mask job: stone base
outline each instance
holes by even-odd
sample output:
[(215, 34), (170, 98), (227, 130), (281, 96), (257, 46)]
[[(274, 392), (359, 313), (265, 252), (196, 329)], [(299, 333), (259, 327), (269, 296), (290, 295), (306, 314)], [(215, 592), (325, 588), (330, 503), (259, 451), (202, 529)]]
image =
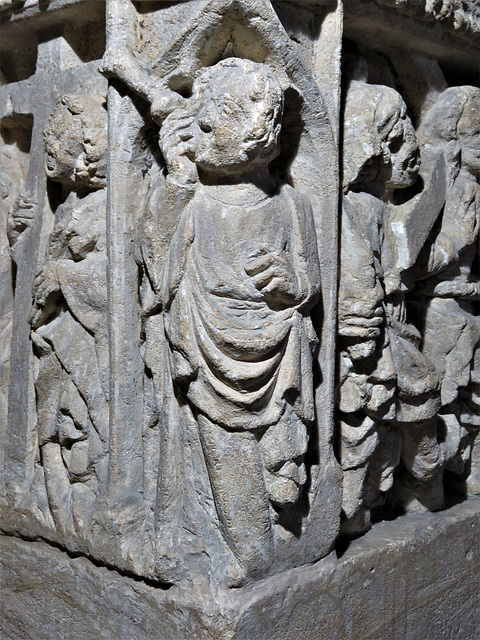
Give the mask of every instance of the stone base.
[(480, 501), (476, 497), (439, 514), (407, 515), (396, 521), (380, 523), (362, 538), (352, 542), (337, 561), (333, 556), (313, 566), (290, 571), (252, 587), (213, 594), (181, 590), (175, 587), (163, 590), (94, 564), (84, 557), (73, 558), (44, 542), (26, 542), (10, 536), (0, 536), (0, 636), (8, 640), (129, 638), (133, 640), (202, 638), (209, 639), (289, 639), (294, 638), (324, 640), (476, 640), (480, 635)]

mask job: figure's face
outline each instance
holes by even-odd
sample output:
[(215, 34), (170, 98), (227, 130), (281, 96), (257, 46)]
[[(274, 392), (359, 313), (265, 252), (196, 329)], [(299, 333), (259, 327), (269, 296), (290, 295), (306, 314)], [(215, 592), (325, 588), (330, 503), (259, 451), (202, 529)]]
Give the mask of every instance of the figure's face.
[(63, 114), (55, 118), (55, 126), (47, 134), (45, 140), (45, 170), (48, 177), (52, 180), (67, 184), (71, 184), (75, 182), (75, 168), (78, 157), (82, 153), (81, 130), (81, 124), (72, 117), (67, 114)]
[(417, 177), (420, 166), (420, 159), (418, 142), (414, 128), (409, 118), (404, 114), (398, 121), (393, 128), (388, 137), (387, 144), (390, 157), (391, 174), (386, 184), (387, 188), (394, 189), (405, 188), (413, 185)]
[(197, 165), (205, 171), (227, 174), (249, 169), (260, 161), (251, 141), (256, 138), (257, 131), (263, 129), (267, 126), (262, 111), (257, 103), (248, 96), (248, 88), (237, 86), (228, 87), (226, 92), (223, 87), (214, 84), (203, 92), (199, 97), (200, 106), (197, 114), (198, 131), (196, 135), (196, 146), (195, 161)]
[(54, 125), (45, 138), (45, 169), (47, 177), (54, 181), (69, 185), (82, 184), (90, 188), (96, 188), (104, 186), (106, 173), (106, 134), (101, 136), (95, 128), (89, 129), (78, 116), (74, 116), (68, 112), (59, 112), (54, 121)]
[(75, 170), (75, 175), (77, 180), (90, 188), (96, 188), (105, 186), (106, 182), (107, 168), (107, 141), (106, 132), (101, 131), (98, 127), (89, 127), (84, 124), (82, 146), (83, 150), (81, 154), (77, 159)]
[(462, 167), (478, 178), (480, 178), (480, 94), (469, 100), (465, 106), (462, 116), (459, 121), (457, 131), (461, 144), (461, 159)]

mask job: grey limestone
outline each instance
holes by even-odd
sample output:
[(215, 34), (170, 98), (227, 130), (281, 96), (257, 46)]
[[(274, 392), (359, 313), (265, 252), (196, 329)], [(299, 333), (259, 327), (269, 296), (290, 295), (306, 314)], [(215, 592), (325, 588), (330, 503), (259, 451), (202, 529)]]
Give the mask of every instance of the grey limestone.
[(6, 637), (210, 637), (431, 638), (478, 637), (478, 497), (480, 493), (480, 13), (475, 0), (105, 0), (0, 0), (0, 521)]
[(162, 590), (120, 574), (115, 570), (93, 564), (84, 557), (73, 558), (43, 542), (26, 542), (10, 536), (0, 537), (0, 558), (2, 594), (0, 631), (11, 640), (42, 638), (56, 639), (79, 637), (90, 640), (126, 637), (138, 640), (162, 639), (182, 640), (186, 638), (264, 640), (301, 637), (306, 639), (361, 640), (428, 640), (476, 638), (480, 632), (479, 600), (480, 508), (478, 499), (473, 498), (442, 513), (404, 516), (401, 528), (398, 521), (380, 523), (364, 536), (352, 542), (337, 562), (331, 557), (310, 567), (291, 570), (274, 579), (269, 578), (254, 586), (216, 594), (197, 592), (194, 598), (177, 587)]

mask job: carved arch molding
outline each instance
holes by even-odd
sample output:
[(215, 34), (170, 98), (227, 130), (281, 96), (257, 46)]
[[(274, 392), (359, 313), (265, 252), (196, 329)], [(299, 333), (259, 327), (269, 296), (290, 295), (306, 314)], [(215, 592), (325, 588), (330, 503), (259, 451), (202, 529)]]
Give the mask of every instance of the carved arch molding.
[(346, 1), (190, 0), (171, 4), (157, 0), (57, 0), (50, 2), (0, 0), (0, 122), (1, 128), (0, 287), (0, 506), (2, 531), (30, 539), (42, 539), (159, 584), (210, 582), (235, 587), (330, 555), (339, 537), (361, 535), (380, 519), (398, 517), (407, 511), (435, 511), (480, 491), (480, 285), (478, 236), (480, 225), (480, 93), (478, 75), (480, 18), (474, 2)]

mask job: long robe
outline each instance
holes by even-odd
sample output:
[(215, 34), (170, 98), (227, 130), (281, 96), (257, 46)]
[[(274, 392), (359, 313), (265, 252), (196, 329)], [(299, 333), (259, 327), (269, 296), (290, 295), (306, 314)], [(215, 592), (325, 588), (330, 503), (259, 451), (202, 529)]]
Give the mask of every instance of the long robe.
[[(320, 273), (311, 205), (288, 185), (251, 208), (229, 205), (211, 199), (206, 188), (199, 187), (181, 215), (167, 255), (162, 301), (165, 348), (162, 358), (164, 387), (160, 469), (157, 502), (157, 573), (176, 580), (179, 571), (189, 572), (185, 558), (201, 567), (201, 571), (217, 573), (219, 578), (237, 586), (244, 576), (265, 576), (275, 559), (276, 536), (273, 515), (265, 482), (266, 466), (259, 440), (264, 432), (275, 429), (273, 452), (279, 462), (305, 454), (308, 423), (314, 420), (313, 357), (316, 341), (310, 314), (320, 292)], [(290, 303), (273, 303), (256, 286), (244, 267), (263, 251), (280, 253), (290, 264), (297, 290)], [(147, 342), (156, 341), (147, 329)], [(154, 333), (155, 316), (149, 325)], [(196, 561), (191, 549), (197, 549)]]
[[(287, 396), (294, 407), (297, 415), (303, 422), (314, 419), (312, 353), (315, 338), (309, 312), (316, 301), (320, 288), (320, 278), (314, 226), (310, 206), (290, 187), (284, 186), (279, 193), (252, 207), (245, 207), (223, 204), (210, 198), (202, 187), (184, 211), (170, 248), (165, 284), (166, 333), (171, 349), (173, 379), (194, 407), (213, 421), (231, 429), (252, 430), (276, 424), (285, 412)], [(270, 307), (264, 294), (257, 289), (245, 269), (249, 257), (256, 255), (260, 246), (287, 255), (297, 282), (297, 294), (292, 306)]]

